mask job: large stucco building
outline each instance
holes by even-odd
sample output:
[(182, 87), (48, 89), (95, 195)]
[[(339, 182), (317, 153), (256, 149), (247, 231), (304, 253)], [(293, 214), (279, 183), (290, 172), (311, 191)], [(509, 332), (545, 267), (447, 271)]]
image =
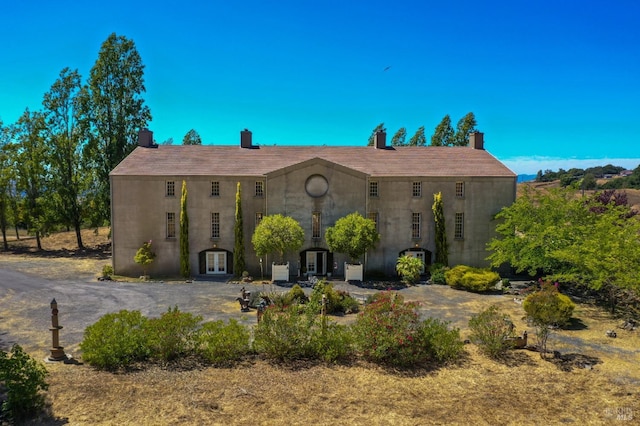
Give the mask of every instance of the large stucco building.
[(494, 214), (515, 201), (516, 175), (484, 149), (483, 134), (472, 133), (468, 147), (387, 147), (385, 132), (376, 133), (374, 146), (256, 146), (248, 129), (241, 132), (239, 145), (232, 146), (190, 145), (184, 146), (154, 145), (151, 131), (141, 130), (138, 147), (111, 172), (113, 263), (116, 274), (139, 275), (142, 269), (132, 259), (144, 241), (152, 240), (157, 257), (147, 272), (156, 276), (178, 276), (180, 271), (179, 248), (179, 220), (182, 181), (187, 183), (188, 199), (190, 263), (193, 275), (233, 274), (235, 197), (237, 183), (241, 183), (245, 247), (247, 270), (254, 276), (260, 276), (261, 263), (265, 278), (270, 276), (272, 259), (256, 257), (250, 239), (258, 222), (264, 215), (281, 214), (296, 219), (305, 230), (305, 242), (300, 252), (288, 255), (292, 276), (304, 271), (321, 275), (330, 273), (341, 277), (344, 273), (345, 254), (329, 252), (323, 233), (340, 218), (355, 212), (375, 220), (381, 238), (375, 249), (368, 252), (364, 261), (366, 270), (395, 274), (395, 263), (400, 254), (408, 254), (422, 258), (429, 265), (435, 257), (433, 198), (435, 193), (442, 192), (450, 263), (486, 267), (486, 245), (495, 232)]

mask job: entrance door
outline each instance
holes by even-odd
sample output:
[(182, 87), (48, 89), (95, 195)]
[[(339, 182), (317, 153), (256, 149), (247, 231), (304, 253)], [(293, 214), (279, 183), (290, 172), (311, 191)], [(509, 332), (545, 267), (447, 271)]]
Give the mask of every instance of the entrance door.
[(420, 272), (422, 275), (425, 271), (425, 267), (426, 263), (425, 258), (425, 252), (423, 251), (407, 251), (406, 250), (405, 255), (417, 258), (423, 261), (423, 265)]
[(309, 275), (326, 275), (326, 261), (327, 251), (306, 251), (306, 270)]
[(206, 274), (226, 274), (226, 252), (219, 251), (215, 252), (206, 252)]

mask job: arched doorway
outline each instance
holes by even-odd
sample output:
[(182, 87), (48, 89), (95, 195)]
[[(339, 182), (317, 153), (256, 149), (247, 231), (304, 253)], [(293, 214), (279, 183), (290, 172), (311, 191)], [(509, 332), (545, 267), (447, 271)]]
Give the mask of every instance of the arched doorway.
[(212, 248), (201, 251), (199, 254), (199, 273), (205, 275), (223, 275), (232, 273), (233, 256), (231, 252), (227, 250), (216, 248)]

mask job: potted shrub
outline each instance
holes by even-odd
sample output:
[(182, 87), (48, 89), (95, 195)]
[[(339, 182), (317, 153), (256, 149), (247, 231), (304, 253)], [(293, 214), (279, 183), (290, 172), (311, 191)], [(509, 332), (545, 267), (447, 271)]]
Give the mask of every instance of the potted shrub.
[(346, 254), (349, 258), (349, 263), (345, 263), (345, 280), (363, 280), (363, 266), (358, 260), (379, 241), (380, 236), (376, 229), (376, 225), (374, 221), (363, 217), (356, 212), (337, 220), (334, 226), (327, 229), (325, 233), (325, 239), (331, 251)]
[(295, 219), (277, 214), (276, 215), (266, 216), (261, 220), (252, 237), (252, 243), (256, 252), (259, 257), (271, 254), (277, 255), (276, 261), (272, 262), (272, 280), (277, 281), (282, 280), (287, 281), (289, 278), (289, 265), (287, 261), (285, 264), (285, 254), (299, 250), (304, 242), (304, 232), (301, 226)]

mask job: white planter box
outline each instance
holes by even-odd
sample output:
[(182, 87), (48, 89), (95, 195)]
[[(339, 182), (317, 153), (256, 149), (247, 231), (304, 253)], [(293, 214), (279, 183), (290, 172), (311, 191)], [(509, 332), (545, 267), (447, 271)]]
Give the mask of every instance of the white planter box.
[(272, 281), (289, 281), (289, 264), (288, 262), (285, 264), (280, 264), (272, 263)]
[(363, 281), (363, 264), (349, 264), (345, 262), (345, 281), (351, 281), (349, 280), (359, 281)]

